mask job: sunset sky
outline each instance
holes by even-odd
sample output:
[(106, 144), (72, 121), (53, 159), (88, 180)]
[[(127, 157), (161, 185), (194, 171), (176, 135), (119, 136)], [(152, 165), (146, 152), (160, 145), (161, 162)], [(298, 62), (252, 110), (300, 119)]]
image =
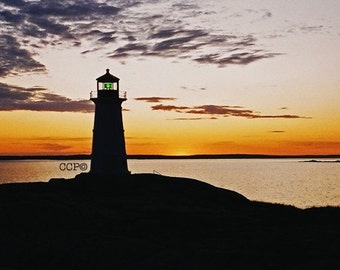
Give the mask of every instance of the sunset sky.
[(127, 154), (159, 154), (172, 155), (244, 153), (249, 154), (340, 154), (340, 0), (240, 0), (189, 1), (171, 0), (165, 1), (105, 0), (0, 0), (0, 122), (0, 155), (49, 154), (90, 154), (95, 105), (89, 100), (89, 93), (96, 89), (96, 78), (104, 74), (106, 69), (120, 79), (120, 89), (127, 92), (128, 100), (123, 103), (123, 113)]

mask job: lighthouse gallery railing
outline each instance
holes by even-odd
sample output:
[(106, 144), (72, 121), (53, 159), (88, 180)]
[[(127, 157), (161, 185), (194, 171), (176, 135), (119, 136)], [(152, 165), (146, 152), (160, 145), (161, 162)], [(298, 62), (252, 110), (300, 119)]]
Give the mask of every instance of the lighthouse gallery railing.
[[(122, 99), (126, 99), (127, 97), (127, 92), (125, 91), (119, 91), (118, 93), (118, 97)], [(98, 98), (98, 91), (91, 91), (90, 94), (90, 99), (97, 98)], [(101, 91), (117, 91), (115, 90), (98, 90)]]

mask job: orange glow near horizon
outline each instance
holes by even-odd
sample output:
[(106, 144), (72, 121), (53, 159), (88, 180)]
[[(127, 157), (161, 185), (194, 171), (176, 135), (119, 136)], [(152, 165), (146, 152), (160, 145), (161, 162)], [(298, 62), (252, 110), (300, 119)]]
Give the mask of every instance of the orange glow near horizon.
[(0, 155), (62, 155), (90, 153), (92, 136), (90, 127), (93, 115), (77, 113), (36, 112), (24, 111), (18, 111), (14, 112), (1, 113), (0, 120), (6, 128), (0, 134)]
[[(216, 143), (196, 144), (191, 142), (186, 145), (184, 141), (182, 144), (167, 143), (166, 141), (154, 142), (150, 144), (146, 142), (137, 143), (126, 140), (127, 155), (170, 155), (174, 156), (179, 155), (212, 154), (256, 154), (279, 155), (333, 155), (340, 153), (340, 142), (308, 141), (292, 141), (278, 142), (268, 141), (264, 144), (260, 144), (256, 142), (251, 142), (242, 144), (232, 143)], [(91, 154), (92, 138), (86, 138), (79, 139), (71, 138), (14, 138), (12, 139), (2, 139), (0, 145), (0, 155), (63, 155), (86, 154)]]
[[(274, 130), (269, 132), (267, 126), (273, 124), (268, 120), (264, 120), (262, 124), (257, 122), (256, 126), (252, 125), (253, 121), (262, 121), (260, 120), (248, 120), (230, 119), (193, 121), (189, 123), (170, 121), (157, 125), (157, 120), (134, 123), (133, 118), (130, 114), (125, 120), (126, 125), (126, 147), (128, 155), (148, 154), (171, 155), (220, 154), (257, 154), (280, 155), (328, 155), (340, 153), (339, 130), (333, 127), (333, 134), (328, 136), (328, 140), (321, 139), (327, 130), (321, 130), (318, 126), (314, 127), (314, 132), (306, 132), (313, 129), (310, 122), (305, 123), (301, 120), (292, 120), (285, 131)], [(57, 155), (90, 154), (92, 145), (93, 114), (71, 113), (53, 113), (21, 112), (2, 113), (1, 120), (7, 128), (1, 132), (0, 143), (0, 155)], [(10, 125), (11, 121), (15, 121), (17, 125)]]

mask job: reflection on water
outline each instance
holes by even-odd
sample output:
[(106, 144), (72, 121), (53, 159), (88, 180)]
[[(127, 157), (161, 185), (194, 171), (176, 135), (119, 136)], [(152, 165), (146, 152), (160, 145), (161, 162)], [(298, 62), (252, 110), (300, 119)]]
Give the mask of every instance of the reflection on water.
[(18, 160), (16, 161), (0, 161), (0, 183), (21, 182), (46, 182), (52, 178), (71, 178), (80, 173), (89, 171), (90, 165), (90, 160)]
[[(128, 160), (129, 170), (133, 173), (149, 173), (158, 172), (164, 175), (194, 178), (211, 184), (220, 187), (236, 191), (253, 200), (289, 204), (302, 208), (327, 205), (340, 206), (340, 163), (321, 162), (323, 163), (306, 162), (296, 159), (216, 159), (193, 160), (186, 159), (184, 160)], [(71, 178), (84, 171), (88, 171), (90, 166), (90, 160), (57, 161), (53, 160), (26, 160), (24, 161), (0, 161), (0, 182), (26, 182), (47, 181), (52, 178)], [(65, 162), (65, 166), (60, 165)]]
[(151, 171), (154, 169), (164, 175), (181, 176), (198, 179), (216, 186), (236, 191), (253, 200), (279, 203), (293, 205), (302, 208), (317, 206), (328, 206), (326, 205), (340, 206), (340, 163), (320, 163), (300, 162), (303, 160), (291, 159), (222, 159), (220, 160), (157, 160), (157, 167), (148, 160), (138, 160), (131, 163), (130, 169), (135, 172)]

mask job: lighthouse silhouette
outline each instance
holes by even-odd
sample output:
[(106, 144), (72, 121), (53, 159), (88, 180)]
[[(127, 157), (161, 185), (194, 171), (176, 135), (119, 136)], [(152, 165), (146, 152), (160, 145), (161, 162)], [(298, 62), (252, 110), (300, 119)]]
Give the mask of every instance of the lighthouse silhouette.
[(126, 92), (120, 92), (119, 87), (119, 79), (111, 74), (107, 68), (105, 74), (97, 78), (97, 90), (90, 93), (90, 98), (95, 104), (95, 110), (93, 134), (92, 144), (91, 165), (90, 172), (94, 174), (103, 175), (125, 175), (130, 174), (128, 169), (122, 115), (122, 110), (121, 103), (127, 100), (126, 96)]

